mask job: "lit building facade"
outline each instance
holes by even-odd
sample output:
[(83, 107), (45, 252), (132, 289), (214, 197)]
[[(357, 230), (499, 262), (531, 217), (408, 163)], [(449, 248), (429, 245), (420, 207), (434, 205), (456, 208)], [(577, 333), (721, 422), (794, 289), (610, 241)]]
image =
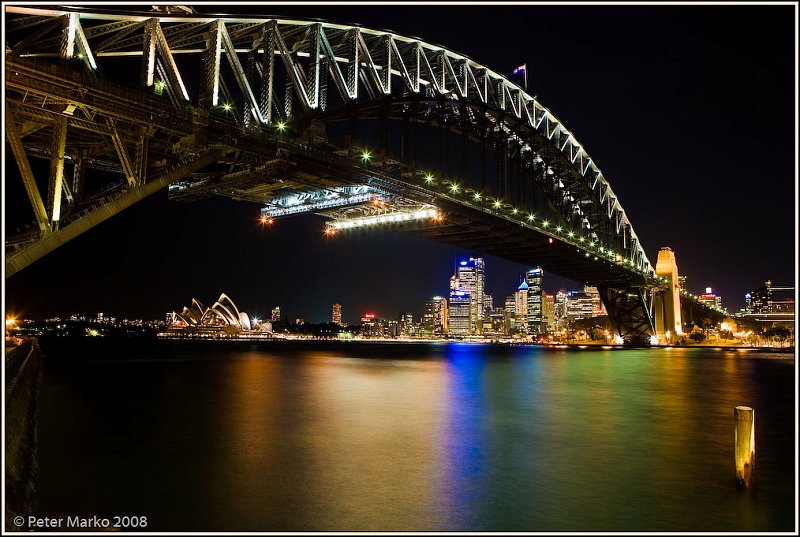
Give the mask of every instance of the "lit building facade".
[(542, 325), (545, 332), (552, 332), (556, 330), (555, 309), (555, 295), (548, 293), (543, 293), (542, 298)]
[(373, 313), (365, 313), (361, 319), (361, 324), (360, 333), (363, 338), (382, 338), (387, 336), (387, 326), (384, 319), (379, 318)]
[(522, 280), (515, 294), (515, 304), (514, 308), (515, 316), (515, 331), (522, 333), (527, 333), (526, 331), (528, 311), (528, 284)]
[(448, 309), (448, 334), (457, 337), (463, 337), (471, 334), (471, 319), (472, 301), (469, 294), (460, 290), (453, 290), (450, 295)]
[(342, 320), (341, 305), (337, 303), (332, 305), (332, 323), (342, 326)]
[(271, 313), (271, 321), (273, 322), (280, 321), (281, 319), (281, 310), (280, 306), (276, 306), (272, 308)]
[(526, 331), (529, 335), (540, 335), (543, 331), (542, 323), (543, 319), (542, 314), (542, 295), (543, 291), (542, 286), (543, 276), (543, 272), (541, 268), (537, 267), (528, 271), (525, 276), (525, 280), (528, 286), (527, 293), (527, 308)]
[(711, 287), (706, 287), (706, 292), (698, 296), (698, 300), (703, 303), (711, 307), (720, 308), (722, 307), (722, 297), (714, 294)]
[(433, 335), (445, 335), (448, 331), (448, 307), (447, 300), (441, 296), (436, 296), (426, 302), (422, 322), (423, 326), (429, 329)]
[(793, 315), (795, 311), (795, 288), (788, 286), (774, 286), (771, 280), (766, 280), (764, 286), (746, 295), (746, 301), (749, 294), (749, 309), (748, 313), (761, 314), (778, 314)]
[(516, 295), (514, 294), (506, 297), (504, 305), (505, 334), (510, 334), (515, 329), (516, 311)]
[(478, 334), (481, 330), (484, 308), (485, 274), (485, 266), (484, 259), (480, 257), (470, 257), (469, 260), (463, 260), (458, 263), (456, 276), (457, 278), (457, 289), (465, 293), (470, 296), (470, 334)]

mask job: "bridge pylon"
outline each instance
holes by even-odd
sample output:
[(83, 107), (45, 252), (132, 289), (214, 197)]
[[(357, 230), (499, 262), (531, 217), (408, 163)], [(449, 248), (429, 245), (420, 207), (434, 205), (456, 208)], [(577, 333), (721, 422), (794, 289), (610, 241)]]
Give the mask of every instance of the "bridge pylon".
[(659, 250), (656, 267), (656, 276), (667, 279), (667, 289), (655, 293), (655, 318), (656, 336), (660, 343), (668, 343), (673, 336), (683, 335), (682, 325), (681, 306), (679, 291), (678, 272), (674, 250), (669, 247), (665, 246)]

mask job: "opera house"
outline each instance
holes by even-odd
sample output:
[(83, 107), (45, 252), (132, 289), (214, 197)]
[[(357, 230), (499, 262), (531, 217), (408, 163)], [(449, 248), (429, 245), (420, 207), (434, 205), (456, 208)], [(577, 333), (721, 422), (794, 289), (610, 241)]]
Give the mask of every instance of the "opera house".
[(184, 307), (180, 313), (175, 313), (172, 324), (165, 331), (164, 336), (232, 337), (240, 337), (257, 336), (272, 333), (271, 322), (262, 322), (257, 319), (251, 319), (246, 312), (240, 312), (236, 305), (226, 294), (222, 293), (216, 302), (210, 307), (206, 308), (197, 299), (193, 298), (190, 306)]

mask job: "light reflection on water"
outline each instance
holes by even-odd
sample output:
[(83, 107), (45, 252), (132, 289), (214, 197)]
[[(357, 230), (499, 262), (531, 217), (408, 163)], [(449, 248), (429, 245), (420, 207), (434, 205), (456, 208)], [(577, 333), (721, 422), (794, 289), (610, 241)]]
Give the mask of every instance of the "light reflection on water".
[[(153, 530), (224, 531), (404, 530), (411, 531), (791, 531), (794, 523), (794, 364), (793, 359), (692, 349), (586, 350), (476, 345), (219, 344), (156, 342), (131, 347), (107, 342), (91, 347), (48, 347), (41, 395), (40, 514), (146, 514)], [(756, 490), (736, 491), (733, 475), (733, 406), (752, 405), (758, 413)]]

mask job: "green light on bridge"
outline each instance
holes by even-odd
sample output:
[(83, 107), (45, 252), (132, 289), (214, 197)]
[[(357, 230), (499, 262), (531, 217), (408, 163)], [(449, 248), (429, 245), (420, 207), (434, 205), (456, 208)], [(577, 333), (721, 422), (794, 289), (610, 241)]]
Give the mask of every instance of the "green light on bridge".
[(362, 162), (367, 163), (371, 160), (372, 156), (370, 152), (366, 150), (363, 150), (361, 154), (361, 158)]
[(222, 107), (224, 111), (229, 112), (232, 110), (232, 106), (231, 104), (226, 102), (226, 103), (223, 104)]
[(481, 198), (480, 194), (476, 192), (474, 195), (474, 200), (477, 201), (481, 201), (482, 198)]
[(435, 177), (431, 174), (426, 174), (424, 180), (425, 178), (426, 183), (430, 184), (433, 182), (434, 178)]
[(286, 123), (282, 121), (280, 121), (276, 123), (276, 129), (281, 133), (285, 131), (287, 127)]
[(459, 191), (459, 185), (458, 187), (457, 183), (453, 183), (452, 185), (451, 183), (450, 189), (452, 193), (458, 193)]

